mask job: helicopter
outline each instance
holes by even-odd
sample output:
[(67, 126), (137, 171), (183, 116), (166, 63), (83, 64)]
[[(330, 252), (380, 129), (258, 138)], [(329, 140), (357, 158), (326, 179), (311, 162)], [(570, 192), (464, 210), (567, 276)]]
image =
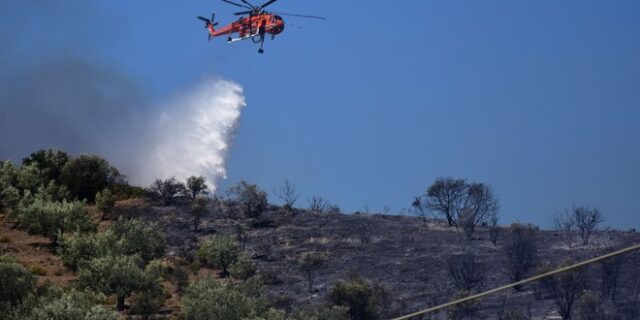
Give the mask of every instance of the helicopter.
[(213, 37), (227, 36), (227, 42), (232, 43), (250, 39), (253, 43), (261, 45), (258, 52), (264, 54), (264, 43), (266, 35), (270, 35), (272, 40), (285, 29), (285, 23), (282, 16), (290, 16), (314, 19), (326, 19), (325, 17), (284, 13), (267, 12), (263, 9), (279, 0), (271, 0), (259, 6), (256, 6), (245, 0), (239, 0), (243, 3), (239, 3), (228, 0), (222, 0), (222, 1), (235, 6), (240, 7), (247, 10), (234, 13), (237, 16), (241, 16), (238, 20), (218, 29), (214, 28), (220, 23), (215, 22), (215, 12), (212, 13), (211, 20), (201, 16), (196, 18), (205, 22), (205, 27), (208, 31), (208, 37), (210, 42)]

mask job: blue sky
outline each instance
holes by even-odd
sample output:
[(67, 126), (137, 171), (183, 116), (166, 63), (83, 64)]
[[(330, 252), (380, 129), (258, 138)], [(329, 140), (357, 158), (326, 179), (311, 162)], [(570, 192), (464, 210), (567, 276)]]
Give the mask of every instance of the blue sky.
[[(229, 179), (223, 183), (224, 187), (244, 178), (271, 192), (287, 177), (302, 193), (301, 203), (318, 194), (350, 212), (368, 207), (378, 212), (387, 204), (394, 213), (410, 206), (413, 196), (422, 193), (437, 176), (454, 176), (491, 184), (500, 199), (504, 222), (519, 220), (548, 226), (554, 214), (577, 203), (597, 207), (607, 215), (609, 225), (621, 228), (640, 227), (640, 205), (635, 201), (640, 191), (640, 59), (640, 1), (403, 1), (307, 1), (279, 0), (270, 10), (326, 16), (326, 21), (287, 18), (287, 29), (278, 39), (266, 43), (264, 56), (248, 43), (226, 44), (222, 38), (208, 43), (198, 15), (208, 16), (215, 8), (219, 22), (230, 23), (235, 8), (218, 1), (130, 1), (94, 0), (61, 7), (42, 1), (27, 0), (32, 6), (1, 4), (12, 13), (11, 32), (20, 36), (4, 54), (9, 56), (15, 48), (37, 46), (40, 51), (70, 53), (87, 57), (133, 78), (148, 101), (160, 102), (185, 90), (207, 77), (222, 77), (243, 85), (248, 102), (228, 163)], [(58, 19), (41, 20), (45, 12)]]

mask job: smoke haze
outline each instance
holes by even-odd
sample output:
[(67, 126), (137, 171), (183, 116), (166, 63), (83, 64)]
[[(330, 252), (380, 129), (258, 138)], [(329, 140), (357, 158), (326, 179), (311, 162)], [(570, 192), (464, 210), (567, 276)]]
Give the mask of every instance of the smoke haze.
[[(88, 153), (103, 156), (116, 166), (136, 184), (147, 185), (154, 179), (174, 176), (181, 180), (191, 175), (204, 175), (215, 190), (215, 179), (225, 176), (225, 157), (242, 109), (245, 104), (241, 86), (229, 81), (206, 79), (185, 94), (170, 99), (170, 103), (150, 103), (143, 82), (112, 64), (94, 48), (96, 39), (105, 42), (115, 38), (118, 31), (114, 24), (100, 23), (112, 19), (99, 9), (83, 2), (79, 8), (77, 2), (63, 0), (52, 3), (26, 0), (0, 3), (0, 38), (3, 44), (0, 48), (0, 159), (11, 159), (17, 161), (38, 149), (55, 148), (66, 150), (73, 154)], [(90, 31), (84, 31), (90, 11), (92, 26), (108, 25), (108, 28), (92, 27)], [(17, 16), (29, 17), (29, 21), (18, 21)], [(42, 30), (47, 30), (46, 37), (42, 37)]]

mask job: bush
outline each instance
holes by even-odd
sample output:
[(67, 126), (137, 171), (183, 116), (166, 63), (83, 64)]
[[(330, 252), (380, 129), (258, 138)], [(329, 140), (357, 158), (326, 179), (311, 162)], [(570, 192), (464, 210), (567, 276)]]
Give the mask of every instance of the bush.
[(372, 320), (381, 319), (380, 311), (382, 297), (386, 294), (382, 287), (373, 287), (363, 279), (356, 278), (349, 281), (339, 283), (329, 292), (328, 299), (332, 304), (348, 308), (351, 319), (358, 320)]
[(33, 153), (28, 157), (23, 159), (23, 166), (30, 166), (36, 169), (41, 181), (50, 181), (52, 180), (58, 183), (60, 179), (63, 169), (66, 164), (71, 158), (66, 152), (59, 150), (50, 149), (46, 150), (40, 150)]
[(17, 178), (17, 188), (23, 191), (29, 190), (32, 193), (36, 193), (39, 187), (44, 185), (50, 181), (45, 179), (41, 175), (39, 169), (34, 165), (23, 165), (20, 169)]
[(29, 271), (19, 264), (12, 258), (5, 256), (0, 256), (0, 289), (0, 308), (4, 303), (13, 306), (19, 304), (32, 293), (36, 284), (36, 277)]
[(154, 181), (152, 185), (149, 187), (149, 191), (157, 198), (166, 206), (171, 204), (177, 196), (184, 194), (186, 189), (184, 184), (177, 182), (174, 177), (168, 179), (162, 180), (158, 179)]
[(204, 264), (223, 269), (222, 270), (222, 275), (224, 276), (228, 275), (228, 268), (237, 261), (240, 251), (239, 247), (232, 237), (227, 235), (216, 235), (204, 241), (200, 246), (197, 252), (198, 257)]
[(60, 244), (59, 251), (63, 264), (68, 268), (74, 271), (76, 271), (85, 263), (101, 255), (101, 248), (99, 247), (98, 240), (96, 235), (74, 235), (76, 236), (64, 238)]
[(140, 220), (132, 220), (120, 219), (113, 224), (107, 231), (96, 235), (76, 235), (73, 237), (65, 238), (62, 242), (59, 250), (63, 263), (69, 268), (74, 271), (92, 259), (106, 255), (137, 255), (141, 258), (144, 265), (155, 259), (160, 258), (164, 255), (165, 247), (165, 241), (164, 236), (156, 225), (145, 226)]
[(60, 297), (44, 299), (44, 302), (39, 304), (33, 309), (29, 318), (31, 320), (38, 320), (42, 319), (53, 320), (69, 320), (73, 319), (94, 320), (115, 320), (119, 319), (117, 313), (110, 311), (99, 305), (94, 304), (85, 294), (73, 291), (62, 294)]
[(116, 198), (112, 192), (107, 188), (96, 194), (95, 201), (97, 209), (101, 211), (103, 214), (110, 213), (113, 207), (115, 206)]
[(183, 299), (184, 309), (187, 319), (194, 320), (235, 320), (254, 319), (268, 315), (269, 310), (264, 300), (261, 295), (260, 289), (256, 282), (251, 281), (240, 284), (236, 284), (232, 282), (226, 282), (220, 283), (213, 279), (206, 279), (191, 286), (187, 289)]
[(193, 217), (193, 219), (194, 231), (198, 232), (198, 227), (202, 218), (203, 217), (207, 215), (209, 211), (207, 200), (202, 198), (199, 198), (194, 200), (191, 206), (190, 212)]
[(327, 259), (325, 255), (321, 253), (313, 252), (307, 252), (302, 255), (298, 263), (307, 278), (308, 282), (308, 290), (311, 292), (313, 288), (317, 270), (325, 263)]
[(329, 203), (321, 197), (319, 196), (313, 196), (312, 198), (308, 200), (309, 206), (309, 210), (315, 213), (324, 213), (329, 205)]
[(166, 300), (166, 297), (164, 287), (161, 281), (161, 276), (163, 273), (163, 266), (158, 262), (152, 262), (146, 268), (140, 289), (133, 297), (130, 313), (135, 314), (148, 316), (159, 312)]
[(30, 234), (37, 234), (51, 239), (54, 246), (57, 246), (59, 239), (67, 232), (72, 232), (76, 231), (85, 232), (94, 231), (97, 225), (91, 220), (83, 203), (79, 202), (51, 202), (36, 198), (29, 206), (19, 208), (18, 217), (21, 226), (27, 230)]
[(197, 176), (192, 176), (187, 179), (186, 184), (186, 193), (189, 198), (193, 201), (199, 196), (205, 196), (208, 192), (208, 187), (205, 179), (203, 176), (195, 177)]
[[(536, 229), (531, 225), (513, 224), (511, 227), (510, 233), (504, 246), (505, 256), (506, 256), (507, 266), (511, 282), (516, 282), (524, 279), (536, 265), (537, 259)], [(520, 292), (523, 287), (517, 286), (513, 288)]]
[(5, 209), (11, 209), (11, 210), (15, 209), (20, 199), (20, 193), (18, 189), (11, 185), (4, 183), (0, 181), (0, 213)]
[(132, 186), (128, 184), (124, 183), (120, 183), (113, 185), (110, 189), (114, 195), (117, 200), (124, 200), (144, 197), (146, 195), (146, 191), (144, 188), (136, 186)]
[(17, 186), (17, 179), (19, 172), (12, 161), (7, 160), (5, 161), (0, 161), (0, 184), (5, 184), (11, 186)]
[(68, 189), (73, 197), (80, 200), (85, 199), (90, 202), (94, 202), (96, 194), (100, 191), (117, 184), (122, 183), (123, 179), (117, 169), (113, 167), (104, 159), (98, 156), (82, 155), (68, 161), (64, 166), (61, 173), (61, 181)]
[(229, 271), (231, 276), (236, 279), (242, 280), (246, 280), (252, 277), (256, 274), (256, 266), (245, 254), (241, 254), (235, 262), (230, 266)]
[(142, 269), (141, 270), (142, 260), (136, 256), (119, 256), (109, 255), (91, 260), (86, 267), (82, 267), (79, 272), (78, 281), (81, 286), (87, 287), (107, 295), (116, 295), (117, 299), (116, 310), (124, 311), (125, 299), (133, 292), (141, 289), (146, 279)]
[[(572, 319), (573, 306), (581, 296), (586, 285), (583, 273), (583, 269), (578, 268), (541, 279), (540, 283), (545, 290), (551, 295), (556, 305), (558, 312), (563, 319), (566, 320)], [(542, 274), (551, 271), (555, 269), (548, 263), (546, 263), (540, 268), (539, 273)], [(574, 263), (570, 260), (566, 260), (562, 265), (562, 267), (571, 265)]]
[(164, 255), (166, 242), (164, 235), (160, 230), (156, 224), (146, 225), (141, 220), (131, 219), (119, 219), (105, 232), (98, 237), (99, 241), (99, 246), (104, 250), (106, 254), (127, 255), (137, 255), (142, 258), (144, 265), (155, 259), (160, 258)]
[(455, 255), (448, 259), (448, 271), (455, 287), (459, 290), (468, 292), (481, 285), (481, 284), (485, 277), (485, 268), (483, 264), (478, 261), (479, 260), (475, 254), (469, 253), (463, 253), (465, 254)]
[(268, 205), (267, 196), (266, 192), (259, 189), (257, 185), (248, 183), (245, 181), (241, 181), (229, 189), (229, 193), (233, 200), (242, 206), (245, 217), (252, 218), (258, 218), (266, 209)]

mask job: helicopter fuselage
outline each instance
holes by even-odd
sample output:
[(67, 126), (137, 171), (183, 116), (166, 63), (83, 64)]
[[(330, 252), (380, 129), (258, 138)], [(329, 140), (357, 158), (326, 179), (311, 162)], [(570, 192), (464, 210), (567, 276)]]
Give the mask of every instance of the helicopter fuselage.
[[(284, 21), (280, 16), (268, 13), (262, 13), (241, 18), (234, 22), (218, 29), (214, 29), (213, 25), (208, 25), (209, 32), (212, 37), (227, 36), (228, 42), (233, 42), (267, 34), (274, 36), (283, 32), (284, 30)], [(237, 34), (238, 38), (233, 38), (233, 34)]]

